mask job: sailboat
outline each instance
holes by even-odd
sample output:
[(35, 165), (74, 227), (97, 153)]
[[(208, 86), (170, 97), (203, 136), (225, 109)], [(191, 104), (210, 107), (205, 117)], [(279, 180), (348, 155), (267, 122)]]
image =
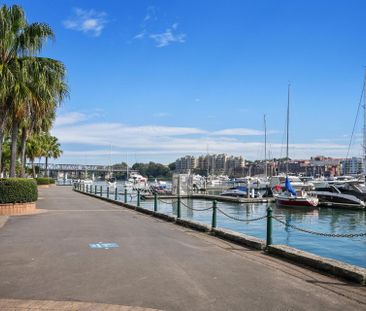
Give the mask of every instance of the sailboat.
[(294, 190), (288, 177), (289, 141), (289, 122), (290, 100), (290, 83), (288, 86), (288, 94), (287, 117), (287, 126), (286, 135), (287, 139), (286, 144), (286, 171), (285, 186), (285, 190), (281, 193), (274, 195), (276, 204), (279, 207), (315, 207), (319, 204), (319, 200), (316, 196), (312, 196), (303, 190), (297, 192)]
[(109, 187), (111, 188), (115, 188), (117, 186), (117, 182), (115, 177), (113, 177), (113, 168), (111, 160), (112, 150), (112, 145), (110, 145), (110, 156), (108, 178), (106, 178), (106, 182)]

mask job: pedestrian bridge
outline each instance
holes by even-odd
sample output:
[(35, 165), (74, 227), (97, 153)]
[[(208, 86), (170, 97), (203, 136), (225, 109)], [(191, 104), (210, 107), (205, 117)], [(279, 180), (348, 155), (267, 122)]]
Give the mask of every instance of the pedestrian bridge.
[[(106, 165), (80, 164), (64, 164), (48, 163), (47, 168), (48, 176), (55, 178), (60, 178), (64, 179), (71, 178), (85, 178), (93, 176), (95, 177), (99, 176), (103, 177), (112, 173), (115, 174), (122, 174), (126, 173), (127, 169), (125, 165), (112, 165), (114, 166)], [(39, 171), (46, 173), (46, 163), (39, 163), (35, 165), (41, 170)], [(29, 162), (26, 166), (30, 167), (32, 166)], [(129, 169), (129, 172), (134, 172), (134, 170)]]

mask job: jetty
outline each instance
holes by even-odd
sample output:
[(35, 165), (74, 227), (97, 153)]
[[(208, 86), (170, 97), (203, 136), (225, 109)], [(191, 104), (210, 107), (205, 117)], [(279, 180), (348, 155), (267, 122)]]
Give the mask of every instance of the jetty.
[(22, 306), (31, 310), (45, 309), (47, 305), (60, 310), (68, 310), (88, 308), (92, 310), (303, 310), (363, 310), (366, 306), (365, 287), (327, 276), (262, 252), (185, 227), (102, 200), (72, 191), (70, 187), (55, 187), (41, 189), (37, 207), (45, 212), (34, 215), (9, 217), (0, 230), (0, 309), (5, 310), (11, 306)]
[[(269, 203), (274, 202), (274, 198), (245, 198), (241, 197), (223, 196), (219, 195), (203, 194), (192, 194), (188, 195), (180, 195), (180, 198), (185, 199), (193, 199), (214, 200), (223, 202), (244, 203)], [(164, 199), (176, 199), (179, 197), (176, 195), (159, 195), (159, 198)], [(142, 194), (143, 199), (154, 199), (154, 195), (148, 195)]]

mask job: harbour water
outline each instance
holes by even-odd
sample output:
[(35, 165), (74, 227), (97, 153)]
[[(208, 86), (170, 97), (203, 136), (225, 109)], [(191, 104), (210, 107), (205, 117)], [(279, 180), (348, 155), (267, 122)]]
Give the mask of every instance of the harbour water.
[[(273, 244), (284, 244), (318, 255), (338, 260), (366, 268), (366, 237), (345, 238), (321, 236), (298, 231), (273, 220)], [(335, 234), (353, 234), (366, 232), (366, 212), (362, 210), (319, 208), (314, 209), (302, 208), (278, 208), (273, 204), (269, 204), (273, 209), (273, 215), (278, 217), (290, 224), (311, 231)], [(262, 239), (266, 238), (266, 219), (252, 222), (244, 222), (231, 219), (217, 211), (217, 227), (232, 230)], [(268, 203), (245, 204), (222, 202), (218, 202), (218, 208), (233, 217), (241, 219), (249, 219), (265, 216)], [(210, 225), (212, 217), (212, 210), (202, 211), (195, 211), (185, 206), (186, 205), (195, 209), (204, 209), (212, 206), (212, 202), (207, 200), (191, 199), (182, 199), (181, 210), (181, 217), (187, 219)], [(158, 211), (170, 215), (177, 215), (177, 200), (165, 199), (158, 202)], [(141, 207), (152, 210), (154, 204), (153, 200), (140, 200)], [(128, 203), (136, 204), (136, 193), (128, 197)], [(123, 196), (119, 195), (118, 200), (123, 201)]]

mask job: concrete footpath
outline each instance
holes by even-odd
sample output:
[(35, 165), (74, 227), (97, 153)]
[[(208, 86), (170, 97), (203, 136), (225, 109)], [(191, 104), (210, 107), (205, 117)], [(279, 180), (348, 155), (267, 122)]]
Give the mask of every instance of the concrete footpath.
[[(323, 275), (270, 256), (182, 227), (71, 191), (71, 187), (52, 187), (48, 189), (41, 189), (37, 207), (48, 211), (35, 215), (10, 217), (0, 231), (0, 310), (193, 310), (366, 310), (366, 288)], [(107, 249), (90, 248), (89, 243), (117, 243), (120, 247)]]

